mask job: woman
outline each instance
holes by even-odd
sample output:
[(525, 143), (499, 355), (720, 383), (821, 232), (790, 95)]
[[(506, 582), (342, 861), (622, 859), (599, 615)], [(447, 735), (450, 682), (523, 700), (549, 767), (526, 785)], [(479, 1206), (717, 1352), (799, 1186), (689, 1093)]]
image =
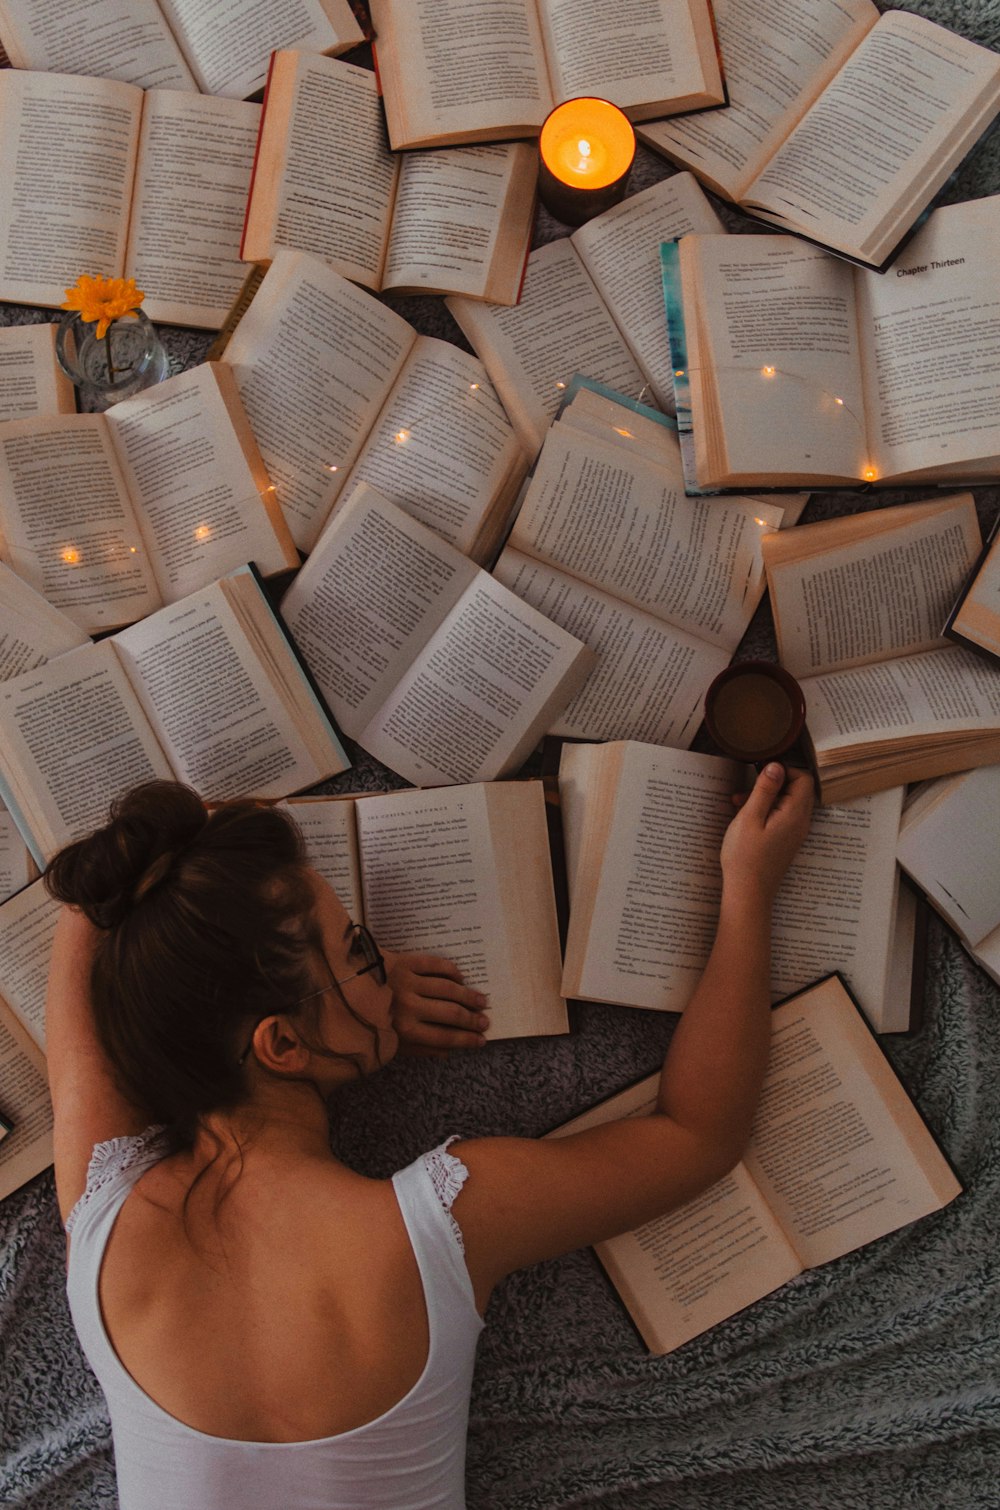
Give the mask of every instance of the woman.
[(80, 1340), (110, 1402), (121, 1510), (351, 1510), (462, 1506), (468, 1396), (481, 1317), (493, 1286), (511, 1270), (624, 1231), (696, 1195), (732, 1167), (747, 1139), (769, 1051), (769, 914), (779, 883), (809, 824), (812, 778), (770, 765), (743, 800), (722, 844), (723, 897), (714, 951), (664, 1059), (658, 1113), (551, 1142), (489, 1137), (440, 1146), (388, 1181), (362, 1178), (329, 1152), (326, 1099), (348, 1081), (385, 1063), (402, 1043), (437, 1049), (481, 1042), (483, 1003), (447, 962), (427, 956), (386, 958), (304, 860), (295, 827), (276, 809), (236, 802), (209, 813), (192, 791), (163, 782), (140, 788), (119, 803), (108, 826), (54, 859), (47, 884), (65, 906), (57, 931), (47, 1008), (57, 1190), (69, 1237), (69, 1296)]

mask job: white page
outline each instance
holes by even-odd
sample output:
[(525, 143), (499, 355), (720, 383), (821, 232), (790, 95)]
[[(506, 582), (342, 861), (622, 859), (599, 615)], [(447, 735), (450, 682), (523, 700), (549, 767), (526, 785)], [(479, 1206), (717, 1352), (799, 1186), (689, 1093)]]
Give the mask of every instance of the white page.
[(648, 384), (569, 239), (563, 237), (530, 253), (520, 299), (516, 306), (508, 307), (455, 298), (444, 301), (485, 365), (526, 450), (533, 453), (540, 446), (570, 381), (580, 372), (632, 398), (646, 397)]
[(577, 739), (632, 739), (686, 748), (702, 723), (705, 688), (729, 664), (730, 652), (714, 647), (510, 547), (503, 551), (493, 571), (497, 580), (597, 653), (599, 663), (549, 733)]
[(45, 1000), (54, 934), (62, 908), (48, 893), (43, 882), (39, 880), (0, 906), (0, 989), (4, 1000), (41, 1049), (45, 1051)]
[(260, 105), (155, 89), (146, 94), (125, 271), (145, 293), (144, 310), (155, 322), (221, 328), (246, 279), (247, 269), (239, 254), (260, 116)]
[(297, 47), (307, 51), (321, 52), (359, 43), (363, 35), (345, 0), (227, 0), (160, 0), (163, 10), (175, 33), (183, 40), (185, 52), (202, 89), (208, 94), (243, 98), (264, 86), (271, 53), (277, 48)]
[(144, 89), (159, 88), (197, 90), (194, 78), (156, 0), (130, 0), (125, 14), (119, 0), (7, 0), (3, 13), (10, 9), (10, 25), (4, 24), (4, 40), (16, 67), (62, 74), (74, 73), (123, 80)]
[[(107, 276), (117, 276), (122, 270), (143, 93), (129, 85), (102, 79), (0, 70), (0, 139), (4, 144), (4, 166), (0, 176), (0, 285), (7, 300), (58, 306), (83, 269), (98, 268)], [(18, 206), (30, 206), (30, 212), (15, 210), (15, 196)]]
[(286, 563), (257, 486), (263, 479), (252, 470), (210, 364), (202, 364), (116, 406), (106, 415), (109, 429), (165, 601), (172, 603), (252, 559), (263, 573), (274, 573)]
[(673, 368), (664, 313), (663, 288), (659, 249), (661, 243), (687, 233), (724, 233), (726, 229), (692, 175), (683, 172), (649, 187), (580, 227), (571, 238), (648, 381), (656, 403), (669, 414), (674, 412)]
[(992, 475), (1000, 452), (1000, 302), (1000, 195), (937, 209), (899, 257), (886, 277), (858, 271), (856, 280), (863, 363), (865, 403), (872, 418), (873, 460), (882, 475), (976, 462), (980, 457), (993, 458)]
[(23, 889), (37, 874), (24, 840), (10, 812), (0, 802), (0, 903)]
[(294, 820), (302, 836), (309, 864), (336, 892), (352, 919), (359, 922), (365, 920), (358, 853), (354, 798), (292, 798), (281, 805)]
[(5, 681), (87, 642), (88, 637), (74, 622), (50, 604), (14, 571), (0, 561), (0, 681)]
[(905, 813), (897, 847), (897, 859), (966, 940), (975, 947), (1000, 925), (1000, 767), (995, 764), (932, 783), (921, 809)]
[(701, 62), (689, 4), (668, 0), (618, 0), (610, 7), (602, 0), (539, 0), (538, 6), (555, 100), (560, 101), (598, 93), (628, 112), (649, 102), (701, 91), (703, 83)]
[(146, 719), (109, 640), (84, 646), (0, 685), (0, 713), (3, 719), (4, 737), (0, 760), (7, 779), (20, 773), (28, 777), (25, 790), (18, 789), (18, 805), (30, 821), (39, 852), (48, 858), (66, 843), (85, 836), (106, 822), (111, 800), (145, 781), (176, 778)]
[(314, 257), (280, 250), (225, 351), (252, 429), (297, 546), (310, 551), (415, 337), (412, 325)]
[(178, 779), (192, 785), (209, 802), (245, 796), (282, 796), (317, 782), (320, 773), (264, 671), (226, 598), (216, 584), (173, 604), (114, 637), (114, 646), (132, 681), (150, 723), (169, 752)]
[(147, 552), (108, 433), (104, 415), (59, 416), (43, 421), (14, 421), (0, 428), (0, 508), (3, 514), (5, 559), (22, 578), (83, 629), (93, 631), (132, 621), (159, 604), (160, 596)]
[(56, 328), (54, 324), (30, 324), (0, 328), (0, 422), (75, 411), (75, 390), (56, 363), (54, 343)]
[(366, 484), (361, 484), (334, 516), (315, 549), (282, 600), (282, 616), (340, 727), (352, 738), (359, 738), (363, 728), (477, 574), (473, 564)]

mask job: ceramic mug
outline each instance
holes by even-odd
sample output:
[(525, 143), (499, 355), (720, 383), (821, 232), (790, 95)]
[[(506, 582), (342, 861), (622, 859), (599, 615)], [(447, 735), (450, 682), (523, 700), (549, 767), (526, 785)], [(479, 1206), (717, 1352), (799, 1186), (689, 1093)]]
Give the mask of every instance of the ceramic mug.
[(718, 748), (730, 758), (758, 764), (780, 757), (792, 748), (802, 733), (805, 721), (805, 698), (797, 681), (783, 668), (772, 662), (751, 660), (737, 663), (725, 669), (711, 683), (705, 698), (705, 718), (708, 731)]

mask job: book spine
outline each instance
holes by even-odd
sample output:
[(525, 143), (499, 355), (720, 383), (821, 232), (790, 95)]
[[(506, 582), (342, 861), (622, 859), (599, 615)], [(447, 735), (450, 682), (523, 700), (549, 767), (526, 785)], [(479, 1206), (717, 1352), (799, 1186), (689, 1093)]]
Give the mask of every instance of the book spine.
[(248, 223), (259, 159), (275, 57), (273, 50), (269, 61), (257, 137), (244, 217), (244, 222), (241, 237), (239, 255), (243, 258)]

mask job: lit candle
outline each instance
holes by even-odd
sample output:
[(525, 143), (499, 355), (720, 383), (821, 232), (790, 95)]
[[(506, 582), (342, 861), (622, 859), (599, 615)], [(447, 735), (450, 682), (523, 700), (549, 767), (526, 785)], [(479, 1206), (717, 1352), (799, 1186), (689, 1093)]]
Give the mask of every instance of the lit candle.
[(600, 98), (580, 97), (558, 106), (547, 116), (540, 134), (539, 196), (548, 211), (564, 224), (578, 226), (622, 200), (635, 151), (635, 133), (626, 116), (616, 106)]

